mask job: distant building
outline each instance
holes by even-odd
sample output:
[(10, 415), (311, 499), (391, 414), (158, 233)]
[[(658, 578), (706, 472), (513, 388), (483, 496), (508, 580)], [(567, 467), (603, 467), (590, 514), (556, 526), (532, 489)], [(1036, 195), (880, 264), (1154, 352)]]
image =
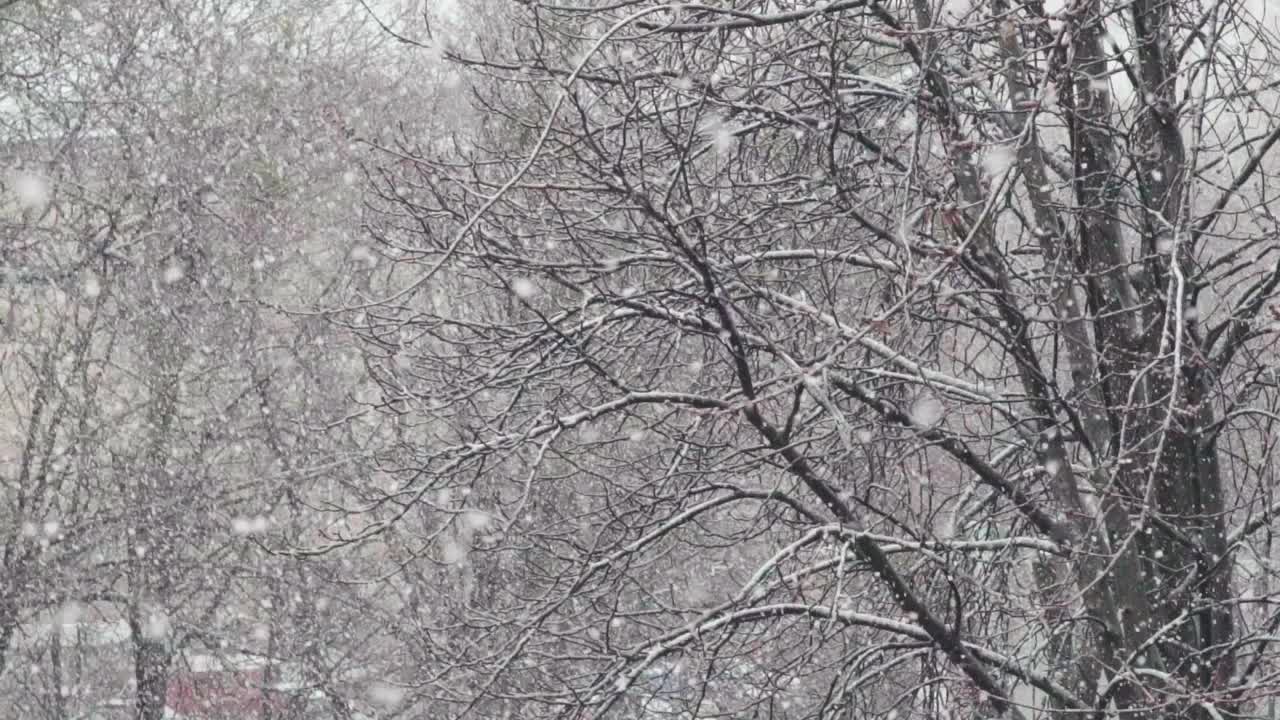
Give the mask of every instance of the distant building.
[[(133, 637), (127, 621), (107, 616), (96, 606), (73, 621), (48, 618), (24, 624), (16, 631), (8, 653), (9, 666), (0, 682), (0, 720), (64, 720), (132, 720), (134, 713)], [(273, 662), (265, 656), (243, 653), (218, 653), (193, 648), (180, 653), (172, 662), (166, 696), (166, 717), (170, 720), (249, 720), (280, 715), (290, 704), (307, 708), (303, 717), (327, 717), (327, 712), (311, 713), (311, 708), (324, 699), (322, 693), (306, 689), (296, 664)]]

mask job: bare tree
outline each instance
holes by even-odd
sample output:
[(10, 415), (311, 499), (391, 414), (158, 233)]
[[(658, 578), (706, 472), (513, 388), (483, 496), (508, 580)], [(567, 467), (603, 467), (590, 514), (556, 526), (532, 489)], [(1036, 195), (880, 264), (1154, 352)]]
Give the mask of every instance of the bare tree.
[(477, 129), (445, 147), (408, 136), (383, 165), (381, 215), (371, 225), (390, 268), (352, 304), (351, 323), (365, 333), (387, 413), (406, 431), (382, 453), (379, 469), (402, 480), (362, 507), (367, 521), (351, 542), (409, 528), (457, 578), (459, 596), (424, 611), (431, 661), (418, 678), (433, 712), (482, 717), (701, 717), (1026, 716), (1044, 713), (1211, 718), (1259, 713), (1274, 692), (1272, 562), (1275, 294), (1280, 278), (1272, 212), (1276, 37), (1253, 5), (1232, 0), (982, 4), (850, 0), (821, 3), (738, 2), (713, 5), (523, 3), (473, 11), (502, 17), (448, 55), (471, 78)]

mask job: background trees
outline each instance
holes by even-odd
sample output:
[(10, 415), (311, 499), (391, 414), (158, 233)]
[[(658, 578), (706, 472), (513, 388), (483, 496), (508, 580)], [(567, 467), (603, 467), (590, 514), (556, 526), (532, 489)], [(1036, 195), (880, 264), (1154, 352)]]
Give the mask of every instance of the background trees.
[[(250, 652), (266, 658), (267, 673), (250, 691), (259, 697), (287, 679), (300, 717), (309, 699), (370, 654), (342, 646), (370, 630), (353, 623), (345, 585), (316, 591), (313, 579), (254, 544), (270, 531), (285, 551), (318, 531), (304, 516), (345, 480), (358, 449), (334, 422), (351, 414), (346, 399), (358, 366), (336, 333), (313, 318), (297, 320), (278, 308), (300, 309), (325, 296), (335, 273), (351, 266), (360, 205), (356, 131), (376, 137), (379, 104), (412, 96), (385, 91), (408, 63), (386, 63), (386, 41), (361, 7), (311, 3), (19, 3), (3, 7), (0, 137), (5, 161), (5, 208), (0, 245), (0, 382), (8, 411), (0, 425), (4, 580), (0, 587), (0, 662), (4, 717), (163, 716), (177, 677), (192, 675), (193, 657), (228, 659)], [(336, 632), (319, 648), (318, 615)]]
[(500, 6), (510, 35), (478, 34), (448, 56), (471, 71), (483, 130), (463, 146), (433, 152), (410, 138), (379, 176), (384, 193), (375, 233), (394, 268), (350, 322), (364, 333), (389, 414), (410, 431), (380, 455), (380, 468), (401, 482), (371, 505), (364, 538), (411, 526), (438, 563), (456, 567), (461, 597), (426, 610), (432, 670), (418, 676), (441, 713), (525, 716), (839, 717), (868, 714), (1028, 715), (1048, 711), (1211, 717), (1257, 712), (1269, 692), (1272, 369), (1272, 297), (1280, 281), (1268, 197), (1275, 127), (1271, 25), (1243, 3), (930, 4), (859, 1), (816, 4)]

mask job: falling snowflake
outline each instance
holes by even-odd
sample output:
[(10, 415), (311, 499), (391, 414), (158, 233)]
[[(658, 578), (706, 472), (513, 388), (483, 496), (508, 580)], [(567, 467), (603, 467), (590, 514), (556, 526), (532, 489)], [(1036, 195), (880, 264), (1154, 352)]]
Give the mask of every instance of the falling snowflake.
[(170, 263), (165, 269), (163, 273), (162, 278), (165, 284), (173, 284), (182, 280), (185, 275), (183, 268), (178, 263)]
[(171, 624), (167, 615), (162, 611), (154, 608), (148, 615), (142, 629), (144, 637), (149, 640), (156, 641), (160, 641), (165, 639), (170, 635), (171, 629)]
[(443, 562), (450, 565), (459, 564), (465, 559), (466, 551), (463, 545), (453, 540), (448, 540), (443, 543), (442, 550), (442, 558)]
[(403, 688), (383, 682), (375, 682), (370, 685), (369, 690), (369, 696), (372, 701), (384, 709), (389, 710), (393, 709), (402, 703), (405, 696), (405, 692)]
[(517, 278), (511, 282), (512, 291), (519, 297), (525, 299), (531, 298), (536, 292), (536, 287), (533, 282), (525, 278)]
[(740, 128), (718, 116), (713, 116), (704, 123), (702, 129), (703, 134), (708, 137), (715, 148), (719, 153), (726, 153), (732, 150), (738, 141), (737, 133)]
[(370, 269), (375, 266), (377, 261), (376, 257), (368, 247), (361, 245), (357, 245), (351, 250), (350, 257), (352, 261), (362, 264)]
[(97, 298), (101, 293), (101, 283), (97, 275), (91, 273), (86, 276), (83, 284), (82, 291), (85, 298), (92, 299)]
[(24, 209), (37, 210), (44, 208), (49, 202), (51, 192), (48, 183), (45, 179), (33, 174), (22, 172), (13, 176), (11, 183), (13, 192), (20, 208)]
[(462, 522), (465, 527), (474, 531), (480, 531), (484, 530), (489, 526), (491, 519), (488, 514), (477, 510), (469, 510), (464, 513), (462, 517)]
[(925, 428), (935, 427), (941, 420), (944, 412), (942, 405), (935, 397), (924, 395), (917, 398), (910, 408), (910, 418), (913, 424)]
[(251, 535), (266, 532), (269, 527), (269, 520), (264, 516), (259, 515), (255, 516), (240, 516), (233, 519), (232, 524), (232, 529), (235, 534), (240, 535)]
[(996, 178), (1002, 177), (1013, 165), (1015, 161), (1014, 153), (1007, 147), (1003, 145), (998, 145), (988, 149), (982, 159), (983, 168), (989, 177)]

